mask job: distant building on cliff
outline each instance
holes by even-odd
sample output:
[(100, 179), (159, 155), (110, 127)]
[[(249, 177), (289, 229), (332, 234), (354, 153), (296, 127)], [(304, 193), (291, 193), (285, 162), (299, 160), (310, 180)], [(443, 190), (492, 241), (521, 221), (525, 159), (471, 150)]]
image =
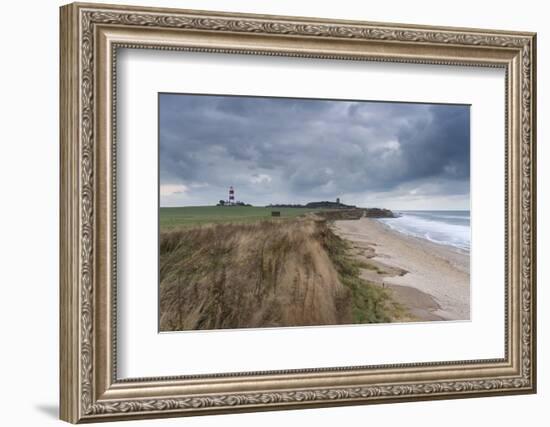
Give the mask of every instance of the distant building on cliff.
[(251, 205), (240, 201), (236, 201), (235, 196), (235, 190), (233, 186), (229, 186), (228, 196), (228, 200), (221, 200), (220, 199), (216, 206), (253, 206)]
[(230, 186), (229, 189), (229, 195), (228, 204), (230, 205), (234, 205), (235, 203), (235, 194), (233, 186)]

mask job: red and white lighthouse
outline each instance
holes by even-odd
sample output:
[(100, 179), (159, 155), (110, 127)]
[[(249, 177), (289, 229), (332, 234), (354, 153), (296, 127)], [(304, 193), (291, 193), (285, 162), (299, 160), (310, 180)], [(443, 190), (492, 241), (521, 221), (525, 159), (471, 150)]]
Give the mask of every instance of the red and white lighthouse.
[(229, 189), (229, 200), (228, 200), (230, 205), (236, 204), (235, 203), (234, 189), (233, 186), (230, 186)]

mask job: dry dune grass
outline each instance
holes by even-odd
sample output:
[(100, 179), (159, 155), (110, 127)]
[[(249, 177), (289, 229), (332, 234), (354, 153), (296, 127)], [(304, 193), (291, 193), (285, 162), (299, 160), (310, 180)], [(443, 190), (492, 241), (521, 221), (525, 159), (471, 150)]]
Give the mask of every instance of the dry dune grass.
[(394, 308), (385, 290), (370, 285), (359, 277), (359, 268), (348, 254), (345, 241), (333, 233), (326, 221), (310, 217), (283, 221), (266, 221), (250, 224), (221, 224), (161, 233), (160, 254), (160, 326), (162, 331), (181, 330), (322, 325), (391, 321)]

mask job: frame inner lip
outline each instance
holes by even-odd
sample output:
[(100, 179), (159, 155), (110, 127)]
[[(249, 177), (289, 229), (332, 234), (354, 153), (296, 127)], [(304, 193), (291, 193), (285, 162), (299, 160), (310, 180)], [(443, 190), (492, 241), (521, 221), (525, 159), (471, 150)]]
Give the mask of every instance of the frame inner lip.
[[(112, 335), (112, 364), (114, 368), (111, 380), (113, 384), (144, 383), (149, 383), (153, 381), (177, 381), (183, 384), (189, 381), (198, 380), (275, 376), (298, 376), (310, 374), (336, 374), (343, 375), (357, 371), (371, 371), (379, 369), (397, 369), (426, 368), (427, 373), (429, 368), (450, 367), (461, 369), (468, 369), (480, 365), (484, 367), (496, 364), (502, 366), (509, 363), (508, 345), (508, 319), (505, 315), (505, 327), (504, 358), (498, 358), (404, 363), (394, 364), (358, 365), (317, 368), (306, 368), (258, 371), (224, 372), (209, 374), (178, 375), (147, 377), (117, 378), (117, 309), (115, 304), (112, 311), (113, 322)], [(423, 65), (427, 64), (436, 65), (450, 65), (470, 67), (505, 68), (505, 80), (508, 81), (509, 70), (507, 63), (481, 62), (462, 62), (458, 60), (452, 62), (410, 58), (394, 61), (390, 58), (366, 57), (341, 57), (337, 55), (320, 55), (303, 52), (299, 54), (284, 52), (279, 56), (306, 58), (333, 59), (372, 62), (391, 62)], [(116, 80), (117, 82), (116, 65), (118, 48), (157, 50), (165, 50), (167, 45), (153, 44), (128, 43), (124, 41), (112, 40), (110, 44), (112, 49), (112, 56), (111, 77), (113, 82), (112, 89), (112, 111), (116, 112), (117, 91)], [(180, 46), (169, 45), (169, 50), (179, 51), (234, 54), (242, 54), (241, 49), (191, 47), (186, 45)], [(116, 243), (116, 197), (113, 197), (113, 228), (112, 241)], [(245, 54), (270, 56), (270, 50), (252, 49), (244, 51)], [(113, 151), (116, 152), (116, 114), (112, 123)], [(113, 269), (113, 299), (116, 303), (116, 269)], [(116, 179), (113, 179), (113, 195), (117, 193)], [(113, 156), (112, 170), (116, 170), (116, 157)], [(505, 292), (505, 305), (508, 305), (508, 292)], [(507, 242), (505, 242), (506, 262), (508, 257)], [(507, 84), (505, 88), (506, 98), (508, 94)], [(507, 291), (507, 275), (504, 287)], [(508, 213), (508, 199), (505, 208)], [(115, 246), (113, 253), (117, 254)]]

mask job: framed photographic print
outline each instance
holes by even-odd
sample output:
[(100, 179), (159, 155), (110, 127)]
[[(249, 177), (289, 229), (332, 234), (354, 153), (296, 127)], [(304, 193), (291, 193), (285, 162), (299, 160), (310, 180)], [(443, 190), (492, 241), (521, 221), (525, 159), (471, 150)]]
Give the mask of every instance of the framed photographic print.
[(528, 33), (88, 4), (73, 4), (61, 7), (61, 419), (74, 423), (84, 422), (527, 393), (536, 391), (536, 331), (535, 34)]

